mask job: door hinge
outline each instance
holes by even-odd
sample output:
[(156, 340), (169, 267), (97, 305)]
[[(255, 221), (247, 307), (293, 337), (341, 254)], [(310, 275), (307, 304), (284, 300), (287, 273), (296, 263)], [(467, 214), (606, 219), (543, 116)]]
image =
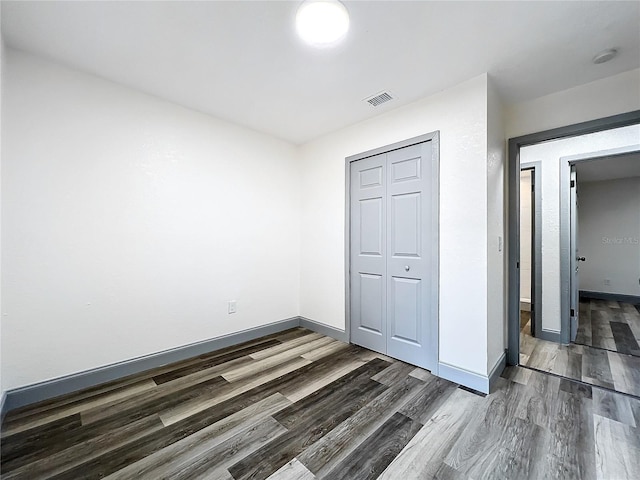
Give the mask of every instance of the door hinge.
[(573, 180), (572, 179), (570, 184), (571, 188), (574, 188), (575, 186), (575, 181)]
[(574, 317), (575, 315), (575, 311), (574, 309), (570, 309), (570, 316)]

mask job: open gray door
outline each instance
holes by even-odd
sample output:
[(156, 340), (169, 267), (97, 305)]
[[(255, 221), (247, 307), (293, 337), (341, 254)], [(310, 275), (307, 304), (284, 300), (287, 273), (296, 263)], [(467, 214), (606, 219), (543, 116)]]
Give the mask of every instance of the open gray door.
[(570, 207), (570, 254), (571, 266), (570, 307), (571, 311), (570, 316), (570, 341), (574, 342), (576, 338), (579, 322), (579, 261), (586, 261), (585, 257), (580, 257), (579, 253), (578, 230), (578, 192), (577, 175), (575, 165), (571, 165), (571, 170)]
[(536, 188), (542, 188), (536, 185), (536, 170), (532, 168), (530, 177), (531, 185), (531, 199), (530, 201), (531, 209), (529, 221), (531, 225), (530, 246), (530, 296), (530, 315), (531, 335), (536, 338), (539, 334), (538, 329), (539, 318), (536, 303), (537, 298), (536, 293), (536, 285), (537, 261), (539, 261), (536, 257), (536, 217), (537, 213), (536, 208)]

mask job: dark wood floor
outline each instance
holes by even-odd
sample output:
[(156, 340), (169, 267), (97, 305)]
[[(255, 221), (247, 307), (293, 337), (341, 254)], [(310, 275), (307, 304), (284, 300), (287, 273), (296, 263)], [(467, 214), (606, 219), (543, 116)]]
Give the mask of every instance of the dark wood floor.
[(601, 348), (625, 354), (640, 356), (640, 306), (621, 302), (590, 299), (580, 301), (580, 313), (578, 330), (575, 343)]
[(517, 367), (508, 368), (497, 384), (497, 391), (488, 396), (477, 395), (413, 366), (301, 329), (295, 329), (8, 413), (4, 423), (1, 445), (2, 479), (19, 478), (91, 479), (98, 478), (121, 479), (346, 479), (491, 478), (640, 479), (640, 400)]
[[(571, 344), (565, 345), (540, 339), (530, 336), (530, 322), (527, 322), (521, 330), (520, 341), (520, 364), (524, 366), (561, 376), (610, 389), (623, 393), (633, 395), (640, 398), (640, 357), (585, 345)], [(521, 318), (528, 317), (528, 312), (521, 312)]]

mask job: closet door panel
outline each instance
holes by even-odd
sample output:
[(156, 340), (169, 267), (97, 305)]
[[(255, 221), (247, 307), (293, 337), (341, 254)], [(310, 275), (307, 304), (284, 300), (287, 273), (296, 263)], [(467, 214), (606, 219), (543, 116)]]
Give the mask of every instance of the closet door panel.
[(388, 205), (386, 229), (389, 242), (387, 253), (387, 277), (388, 293), (387, 316), (387, 354), (395, 358), (426, 368), (432, 368), (429, 349), (430, 295), (430, 268), (431, 204), (430, 179), (431, 145), (427, 142), (392, 151), (387, 154), (387, 169), (389, 177), (387, 192)]
[(386, 154), (352, 162), (350, 174), (351, 181), (350, 190), (351, 201), (350, 210), (350, 296), (351, 342), (382, 353), (386, 352), (387, 321), (386, 244), (387, 240), (386, 225), (386, 202), (385, 193), (386, 165)]

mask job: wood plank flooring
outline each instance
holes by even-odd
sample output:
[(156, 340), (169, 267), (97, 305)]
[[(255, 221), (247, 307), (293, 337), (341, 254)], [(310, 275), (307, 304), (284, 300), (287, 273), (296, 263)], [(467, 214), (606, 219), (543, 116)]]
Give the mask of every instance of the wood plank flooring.
[(561, 376), (610, 389), (623, 393), (640, 397), (640, 357), (586, 345), (571, 344), (565, 345), (536, 338), (530, 335), (530, 322), (521, 330), (520, 341), (520, 364), (524, 366)]
[(536, 478), (615, 479), (640, 479), (640, 400), (518, 367), (508, 367), (492, 395), (480, 396), (405, 363), (298, 328), (280, 333), (10, 412), (4, 421), (0, 446), (1, 479), (265, 479), (278, 480), (347, 479), (489, 478), (504, 479)]
[(580, 317), (577, 335), (575, 343), (601, 348), (624, 354), (640, 356), (640, 305), (633, 305), (628, 303), (590, 299), (580, 300)]

